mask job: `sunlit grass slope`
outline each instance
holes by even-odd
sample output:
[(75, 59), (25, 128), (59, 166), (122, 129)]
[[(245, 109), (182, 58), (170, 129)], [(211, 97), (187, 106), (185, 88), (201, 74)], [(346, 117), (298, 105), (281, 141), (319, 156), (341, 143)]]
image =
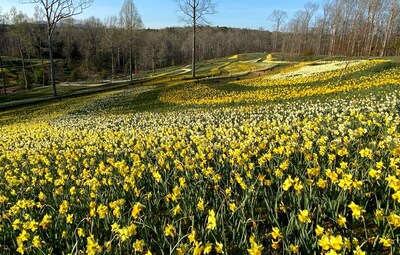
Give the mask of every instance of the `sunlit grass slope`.
[(2, 254), (288, 254), (400, 254), (400, 89), (399, 64), (391, 60), (372, 60), (289, 62), (269, 61), (264, 53), (228, 58), (200, 63), (198, 79), (192, 79), (181, 69), (160, 71), (143, 83), (101, 93), (94, 93), (0, 112), (0, 250)]

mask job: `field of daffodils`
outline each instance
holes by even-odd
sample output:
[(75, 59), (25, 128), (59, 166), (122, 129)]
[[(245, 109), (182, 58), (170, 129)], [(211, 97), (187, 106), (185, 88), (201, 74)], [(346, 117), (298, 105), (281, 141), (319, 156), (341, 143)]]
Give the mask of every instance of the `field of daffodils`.
[[(111, 92), (84, 100), (58, 102), (62, 107), (44, 109), (25, 117), (0, 112), (0, 254), (7, 254), (242, 254), (330, 254), (400, 254), (400, 88), (400, 69), (386, 60), (363, 60), (350, 62), (335, 62), (299, 63), (259, 77), (230, 81), (229, 87), (240, 87), (236, 92), (199, 82), (170, 88), (159, 93), (159, 104), (180, 105), (179, 110), (118, 112), (106, 107), (124, 99), (127, 92)], [(384, 70), (363, 77), (362, 72), (377, 65), (390, 66)]]

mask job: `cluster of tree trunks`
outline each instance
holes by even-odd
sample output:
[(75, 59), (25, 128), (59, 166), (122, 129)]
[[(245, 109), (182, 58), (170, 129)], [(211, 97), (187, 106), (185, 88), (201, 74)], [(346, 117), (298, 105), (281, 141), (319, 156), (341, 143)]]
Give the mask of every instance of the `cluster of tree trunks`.
[(287, 14), (281, 10), (274, 10), (268, 18), (274, 26), (274, 44), (275, 48), (285, 52), (299, 53), (311, 51), (316, 54), (323, 55), (371, 56), (398, 55), (400, 49), (399, 45), (400, 37), (400, 15), (399, 0), (324, 0), (318, 3), (307, 3), (302, 10), (297, 11), (291, 19), (287, 21), (285, 26), (282, 25), (287, 18)]

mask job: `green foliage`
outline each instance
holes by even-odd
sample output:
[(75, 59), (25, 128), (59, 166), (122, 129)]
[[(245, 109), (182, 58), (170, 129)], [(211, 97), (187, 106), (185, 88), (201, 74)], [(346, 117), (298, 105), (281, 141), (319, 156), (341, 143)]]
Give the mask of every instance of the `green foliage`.
[(41, 68), (36, 68), (34, 71), (33, 77), (33, 81), (35, 84), (42, 85), (48, 85), (49, 81), (49, 78), (47, 70), (44, 71), (44, 75), (43, 76), (43, 72)]
[(71, 72), (71, 74), (69, 76), (69, 81), (74, 82), (78, 80), (79, 78), (78, 71), (77, 69), (73, 69)]
[[(26, 86), (25, 82), (25, 78), (23, 73), (22, 72), (18, 74), (17, 79), (17, 86), (21, 88), (22, 89), (26, 89), (25, 84)], [(30, 73), (27, 72), (26, 76), (28, 84), (28, 90), (31, 86), (32, 82), (32, 78), (30, 74)]]

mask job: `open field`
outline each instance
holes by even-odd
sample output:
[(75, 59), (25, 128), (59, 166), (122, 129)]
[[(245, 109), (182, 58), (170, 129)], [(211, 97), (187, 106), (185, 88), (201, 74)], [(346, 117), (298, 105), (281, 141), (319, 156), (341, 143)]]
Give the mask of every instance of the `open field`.
[[(72, 97), (45, 101), (42, 92), (35, 95), (23, 92), (14, 97), (20, 103), (36, 100), (37, 104), (0, 111), (0, 250), (2, 254), (308, 254), (400, 254), (400, 64), (396, 59), (318, 60), (303, 62), (269, 61), (266, 54), (250, 54), (203, 62), (199, 66), (199, 79), (190, 79), (186, 66), (164, 70), (132, 84), (107, 85), (110, 89), (83, 88), (86, 94), (75, 94), (79, 88), (72, 86), (59, 91)], [(1, 106), (14, 103), (1, 94)]]

